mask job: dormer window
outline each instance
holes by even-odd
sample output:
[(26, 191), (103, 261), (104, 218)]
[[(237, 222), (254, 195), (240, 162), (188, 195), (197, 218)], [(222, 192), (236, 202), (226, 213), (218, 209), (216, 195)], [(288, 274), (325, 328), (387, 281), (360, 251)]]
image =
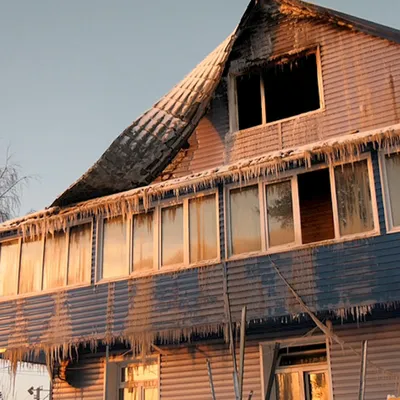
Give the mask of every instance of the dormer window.
[(264, 124), (282, 120), (320, 109), (322, 101), (319, 65), (319, 52), (315, 50), (299, 53), (295, 55), (282, 58), (261, 68), (253, 69), (235, 78), (236, 93), (236, 116), (233, 120), (233, 130), (241, 130)]

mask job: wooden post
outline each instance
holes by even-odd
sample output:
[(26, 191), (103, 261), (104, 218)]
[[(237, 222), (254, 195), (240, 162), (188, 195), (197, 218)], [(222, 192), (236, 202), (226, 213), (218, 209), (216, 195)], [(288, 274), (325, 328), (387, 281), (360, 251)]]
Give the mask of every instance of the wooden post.
[(361, 367), (360, 374), (360, 381), (359, 396), (359, 400), (364, 400), (365, 396), (366, 375), (367, 365), (367, 351), (368, 341), (365, 339), (362, 343)]
[(273, 361), (272, 361), (270, 374), (266, 393), (265, 398), (265, 400), (270, 400), (270, 398), (272, 390), (275, 377), (276, 364), (277, 364), (279, 353), (280, 347), (280, 343), (276, 342), (275, 345), (273, 357)]
[(239, 375), (239, 399), (242, 400), (243, 396), (243, 389), (244, 367), (245, 345), (246, 323), (246, 316), (247, 308), (245, 305), (242, 309), (241, 321), (240, 334), (240, 354)]
[(210, 386), (212, 395), (212, 399), (215, 400), (216, 400), (215, 390), (213, 380), (211, 365), (209, 359), (206, 360), (207, 364), (207, 367), (209, 379)]

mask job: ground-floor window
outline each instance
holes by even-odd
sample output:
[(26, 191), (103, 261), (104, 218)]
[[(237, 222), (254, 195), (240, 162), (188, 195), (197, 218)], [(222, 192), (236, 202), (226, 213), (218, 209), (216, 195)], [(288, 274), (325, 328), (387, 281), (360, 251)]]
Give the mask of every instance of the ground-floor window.
[(119, 376), (119, 400), (159, 400), (159, 366), (157, 362), (151, 362), (146, 364), (128, 363), (121, 366)]
[[(330, 400), (330, 382), (326, 348), (326, 344), (323, 342), (304, 345), (295, 344), (281, 345), (278, 355), (275, 371), (272, 371), (274, 375), (274, 385), (270, 399), (283, 400)], [(263, 352), (264, 387), (268, 381), (271, 373), (273, 353), (273, 346), (264, 345)]]

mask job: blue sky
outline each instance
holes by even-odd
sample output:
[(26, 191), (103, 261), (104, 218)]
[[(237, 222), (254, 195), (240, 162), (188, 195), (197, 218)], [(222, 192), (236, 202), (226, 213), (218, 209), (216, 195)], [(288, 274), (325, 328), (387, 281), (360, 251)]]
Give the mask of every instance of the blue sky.
[[(120, 132), (163, 95), (234, 29), (247, 4), (248, 0), (204, 0), (200, 2), (181, 0), (162, 1), (108, 0), (0, 0), (0, 111), (0, 150), (10, 145), (16, 162), (20, 165), (23, 173), (37, 176), (24, 191), (20, 215), (32, 209), (38, 210), (47, 206), (64, 190), (92, 165)], [(319, 4), (399, 28), (400, 2), (396, 0), (317, 0)]]

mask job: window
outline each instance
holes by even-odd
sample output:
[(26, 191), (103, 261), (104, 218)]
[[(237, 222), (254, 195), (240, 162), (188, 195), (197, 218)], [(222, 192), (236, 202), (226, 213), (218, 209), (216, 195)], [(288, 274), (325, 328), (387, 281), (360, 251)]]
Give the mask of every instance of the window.
[(18, 269), (20, 253), (19, 240), (11, 240), (13, 241), (2, 242), (0, 248), (0, 295), (3, 296), (15, 295), (17, 293), (18, 279)]
[(89, 223), (72, 226), (69, 231), (69, 245), (68, 268), (67, 284), (69, 285), (84, 284), (82, 283), (90, 284), (91, 276), (92, 241), (92, 224)]
[(292, 201), (292, 187), (291, 180), (279, 183), (266, 185), (267, 220), (268, 218), (268, 241), (269, 247), (277, 246), (294, 242), (295, 238), (294, 227), (293, 206)]
[(164, 266), (178, 264), (182, 264), (184, 260), (184, 250), (183, 213), (183, 204), (164, 208), (161, 211), (161, 264)]
[[(368, 232), (373, 233), (378, 225), (377, 221), (376, 200), (373, 190), (373, 172), (370, 158), (363, 156), (362, 160), (340, 165), (327, 166), (323, 165), (316, 166), (309, 172), (302, 172), (273, 183), (261, 182), (256, 186), (228, 189), (228, 242), (229, 256), (260, 251), (270, 251), (306, 244), (362, 235)], [(260, 200), (259, 193), (262, 198), (263, 208), (259, 206)], [(260, 223), (264, 219), (265, 229)]]
[(20, 274), (19, 285), (19, 289), (18, 293), (21, 294), (36, 292), (41, 290), (42, 286), (42, 277), (43, 255), (44, 245), (43, 240), (26, 240), (22, 242), (21, 255)]
[(61, 287), (66, 285), (67, 259), (67, 235), (63, 232), (56, 232), (52, 235), (48, 234), (45, 240), (44, 265), (43, 272), (43, 289), (46, 290)]
[(283, 58), (276, 62), (268, 64), (265, 68), (254, 70), (236, 77), (237, 121), (237, 128), (240, 130), (263, 124), (280, 120), (316, 110), (321, 107), (318, 72), (318, 51), (309, 51)]
[(103, 220), (103, 235), (102, 258), (102, 279), (106, 279), (126, 276), (129, 274), (128, 259), (129, 255), (128, 238), (127, 221), (120, 217), (114, 217), (116, 218), (106, 219)]
[[(302, 344), (296, 339), (293, 346), (289, 341), (281, 343), (276, 368), (273, 372), (275, 376), (274, 385), (271, 395), (271, 399), (282, 400), (330, 400), (330, 382), (326, 346), (325, 342), (318, 342), (317, 338), (313, 338)], [(272, 345), (262, 345), (262, 353), (264, 376), (264, 382), (268, 382), (271, 373), (272, 361), (274, 350)]]
[(338, 215), (341, 235), (346, 235), (365, 232), (374, 229), (374, 221), (369, 177), (367, 161), (363, 160), (352, 164), (347, 164), (335, 167), (335, 176), (336, 192), (338, 207)]
[(119, 400), (159, 400), (159, 366), (157, 362), (143, 364), (132, 363), (125, 366), (120, 369)]
[(298, 182), (301, 224), (302, 240), (303, 244), (311, 243), (335, 238), (332, 200), (330, 179), (329, 168), (298, 175)]
[(400, 187), (399, 183), (400, 169), (400, 154), (386, 154), (383, 158), (383, 164), (382, 166), (384, 174), (385, 193), (386, 207), (386, 212), (388, 220), (388, 230), (400, 227)]
[(190, 227), (189, 231), (190, 249), (190, 263), (194, 263), (206, 260), (211, 260), (217, 258), (218, 251), (217, 247), (218, 243), (217, 236), (217, 219), (216, 198), (215, 194), (210, 196), (200, 197), (189, 200), (189, 221)]
[(258, 192), (258, 186), (252, 186), (244, 188), (230, 190), (230, 255), (234, 255), (244, 253), (261, 250), (260, 208)]
[(141, 271), (152, 270), (154, 265), (153, 254), (154, 251), (153, 246), (153, 228), (154, 218), (153, 213), (149, 213), (145, 214), (133, 215), (133, 272)]

